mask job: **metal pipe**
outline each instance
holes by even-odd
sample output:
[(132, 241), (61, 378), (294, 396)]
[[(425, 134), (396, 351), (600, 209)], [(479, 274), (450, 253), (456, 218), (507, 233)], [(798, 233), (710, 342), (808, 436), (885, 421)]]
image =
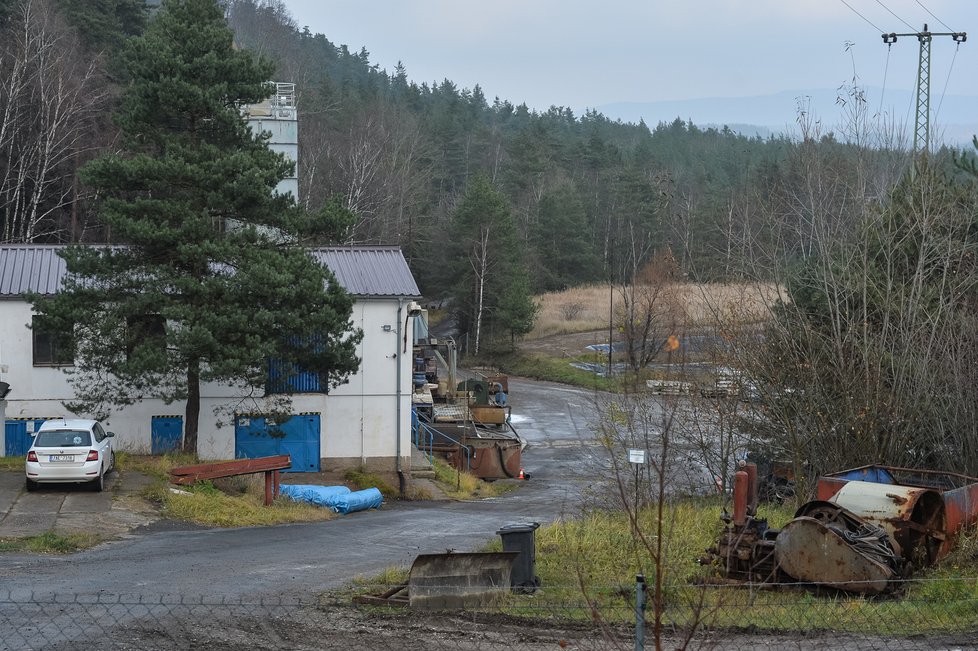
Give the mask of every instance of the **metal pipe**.
[(644, 575), (638, 574), (636, 578), (635, 609), (635, 651), (642, 651), (645, 647), (644, 640), (645, 616), (645, 596), (646, 584)]
[(755, 463), (749, 462), (744, 464), (743, 469), (748, 473), (748, 482), (747, 511), (750, 515), (755, 516), (757, 512), (758, 500), (758, 490), (757, 467)]
[(404, 302), (403, 298), (398, 298), (397, 323), (397, 349), (393, 355), (396, 366), (396, 389), (395, 393), (396, 403), (396, 425), (395, 429), (396, 443), (396, 469), (399, 485), (399, 493), (402, 498), (406, 497), (406, 481), (402, 467), (401, 454), (401, 446), (402, 424), (401, 420), (402, 384), (402, 374), (403, 356), (399, 355), (402, 335), (403, 322), (402, 318)]
[(746, 471), (736, 471), (734, 479), (733, 502), (733, 523), (737, 526), (742, 526), (746, 525), (749, 477)]

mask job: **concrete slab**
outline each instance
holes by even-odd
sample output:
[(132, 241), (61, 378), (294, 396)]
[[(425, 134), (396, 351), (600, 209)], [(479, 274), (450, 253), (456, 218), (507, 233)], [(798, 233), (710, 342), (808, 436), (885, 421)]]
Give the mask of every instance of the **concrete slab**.
[(59, 510), (64, 501), (66, 496), (64, 492), (58, 492), (47, 490), (41, 490), (33, 493), (24, 492), (12, 507), (9, 512), (10, 515), (19, 514), (45, 514), (49, 513), (56, 514)]
[(103, 537), (115, 537), (133, 529), (154, 522), (158, 517), (156, 511), (139, 496), (140, 491), (155, 480), (142, 474), (133, 472), (124, 474), (114, 471), (105, 477), (105, 491), (95, 492), (82, 485), (71, 484), (55, 485), (42, 485), (36, 492), (27, 492), (24, 487), (24, 476), (22, 472), (0, 472), (0, 538), (34, 536), (53, 530), (58, 533), (94, 533)]
[(56, 523), (57, 513), (9, 513), (0, 523), (0, 537), (26, 537), (39, 535), (51, 530)]
[(8, 512), (24, 488), (24, 477), (22, 473), (8, 472), (4, 472), (0, 474), (0, 519)]
[(72, 513), (89, 513), (106, 512), (111, 510), (113, 495), (109, 492), (87, 494), (80, 492), (71, 492), (66, 495), (60, 509), (61, 514)]

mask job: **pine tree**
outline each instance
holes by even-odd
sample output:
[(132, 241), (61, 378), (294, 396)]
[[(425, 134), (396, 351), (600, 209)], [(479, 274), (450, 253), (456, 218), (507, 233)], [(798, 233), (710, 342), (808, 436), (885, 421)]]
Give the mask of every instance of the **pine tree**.
[(363, 336), (350, 322), (353, 300), (299, 244), (303, 236), (322, 236), (322, 226), (297, 208), (292, 196), (275, 194), (274, 188), (293, 168), (287, 158), (270, 150), (264, 136), (255, 136), (241, 117), (240, 107), (271, 95), (272, 65), (232, 46), (232, 36), (216, 0), (167, 0), (142, 37), (133, 40), (123, 57), (131, 80), (116, 119), (125, 136), (125, 151), (96, 159), (83, 170), (83, 177), (102, 197), (100, 215), (119, 247), (70, 247), (64, 254), (69, 275), (63, 291), (51, 299), (35, 298), (35, 307), (55, 329), (75, 335), (77, 366), (71, 378), (79, 399), (68, 408), (96, 414), (150, 397), (186, 401), (184, 451), (197, 452), (202, 382), (228, 384), (259, 395), (267, 382), (270, 363), (317, 374), (322, 387), (335, 387), (359, 367), (354, 349)]

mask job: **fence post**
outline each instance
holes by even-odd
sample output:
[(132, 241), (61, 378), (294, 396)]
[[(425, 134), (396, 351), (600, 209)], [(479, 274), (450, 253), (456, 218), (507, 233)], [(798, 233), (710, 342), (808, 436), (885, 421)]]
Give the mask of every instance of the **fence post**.
[(636, 576), (635, 613), (635, 651), (643, 651), (645, 647), (644, 643), (645, 621), (645, 588), (646, 584), (644, 575), (640, 574)]

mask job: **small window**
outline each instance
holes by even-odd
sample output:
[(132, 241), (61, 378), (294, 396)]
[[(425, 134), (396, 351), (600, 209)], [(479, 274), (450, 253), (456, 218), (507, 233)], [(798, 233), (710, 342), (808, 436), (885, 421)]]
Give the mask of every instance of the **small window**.
[(33, 347), (33, 366), (69, 366), (74, 364), (74, 346), (70, 336), (56, 331), (49, 325), (44, 316), (32, 316), (31, 324)]
[(93, 431), (96, 441), (100, 442), (105, 439), (106, 435), (103, 429), (100, 425), (96, 423), (93, 427)]

